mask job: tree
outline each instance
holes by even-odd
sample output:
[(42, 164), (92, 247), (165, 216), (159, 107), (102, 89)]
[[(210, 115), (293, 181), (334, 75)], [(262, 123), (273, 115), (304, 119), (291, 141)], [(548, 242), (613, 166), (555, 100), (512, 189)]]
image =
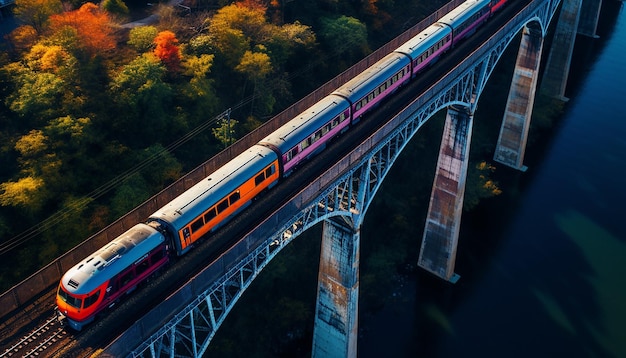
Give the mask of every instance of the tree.
[(102, 10), (95, 4), (88, 2), (76, 10), (50, 16), (50, 27), (53, 32), (60, 31), (67, 27), (75, 29), (80, 40), (80, 47), (83, 48), (88, 55), (92, 56), (99, 53), (114, 49), (116, 44), (113, 34), (113, 29), (111, 25), (111, 20), (107, 12)]
[(155, 43), (155, 38), (157, 37), (158, 31), (156, 27), (152, 26), (140, 26), (131, 29), (129, 35), (129, 39), (127, 43), (141, 53), (145, 52), (153, 48)]
[[(343, 54), (341, 58), (350, 62), (361, 57), (369, 52), (367, 37), (367, 29), (365, 25), (356, 18), (346, 16), (342, 16), (336, 19), (322, 18), (322, 28), (319, 34), (329, 46), (331, 51)], [(343, 66), (351, 64), (346, 62)]]
[(170, 72), (179, 72), (181, 61), (181, 56), (180, 49), (178, 45), (178, 40), (173, 32), (169, 31), (163, 31), (158, 34), (154, 40), (155, 48), (154, 53), (164, 64)]
[(195, 122), (196, 118), (202, 121), (206, 120), (207, 116), (215, 112), (219, 102), (213, 85), (213, 81), (207, 77), (212, 68), (214, 56), (207, 54), (203, 54), (199, 56), (189, 55), (185, 57), (182, 66), (184, 75), (190, 77), (190, 81), (180, 86), (180, 92), (186, 102), (184, 105), (185, 112), (189, 114)]
[(51, 73), (35, 72), (25, 69), (18, 76), (13, 78), (17, 83), (16, 91), (8, 96), (7, 101), (9, 108), (23, 117), (31, 117), (35, 119), (46, 119), (52, 117), (59, 110), (58, 106), (65, 93), (65, 82), (58, 76)]
[(212, 131), (216, 139), (218, 139), (226, 148), (234, 141), (235, 127), (238, 123), (238, 121), (233, 119), (227, 118), (222, 118), (218, 123), (218, 127), (212, 129)]
[(497, 186), (499, 184), (491, 179), (491, 174), (495, 171), (495, 167), (485, 161), (480, 161), (473, 169), (468, 171), (463, 208), (464, 211), (468, 211), (472, 209), (483, 199), (499, 195), (502, 193), (501, 189)]
[(39, 210), (45, 201), (44, 179), (36, 177), (29, 176), (22, 178), (15, 182), (11, 181), (0, 184), (0, 205), (5, 206), (11, 206), (23, 208), (30, 212), (35, 212)]
[(118, 187), (111, 201), (111, 213), (114, 218), (118, 218), (122, 216), (150, 197), (150, 193), (147, 188), (147, 184), (144, 178), (139, 174), (135, 174), (126, 180), (122, 185)]
[(272, 71), (272, 67), (270, 57), (266, 53), (260, 52), (256, 52), (246, 51), (242, 57), (240, 63), (236, 66), (235, 70), (245, 74), (254, 81), (260, 80), (266, 76)]
[(42, 33), (51, 15), (59, 13), (63, 10), (62, 4), (60, 0), (16, 0), (15, 5), (14, 14), (21, 20), (28, 25), (32, 26), (38, 33)]
[(153, 53), (145, 53), (123, 67), (119, 73), (113, 77), (110, 86), (110, 95), (118, 106), (114, 126), (121, 133), (142, 133), (141, 138), (131, 137), (129, 144), (136, 146), (144, 146), (159, 140), (168, 133), (163, 132), (165, 128), (166, 112), (172, 93), (171, 87), (163, 80), (166, 70), (160, 60)]
[(36, 29), (31, 25), (22, 25), (13, 30), (9, 35), (9, 38), (14, 47), (19, 50), (22, 51), (26, 50), (33, 46), (37, 41), (39, 36)]
[(103, 0), (101, 3), (102, 8), (112, 14), (121, 15), (125, 16), (129, 14), (129, 10), (126, 4), (121, 0)]

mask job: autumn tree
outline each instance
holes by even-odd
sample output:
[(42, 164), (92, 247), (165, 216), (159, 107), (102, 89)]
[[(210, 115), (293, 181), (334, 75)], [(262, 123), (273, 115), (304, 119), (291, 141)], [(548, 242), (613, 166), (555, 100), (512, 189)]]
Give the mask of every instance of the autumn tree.
[(483, 199), (493, 197), (501, 194), (502, 192), (497, 183), (491, 177), (496, 168), (492, 165), (485, 161), (481, 161), (468, 171), (465, 195), (463, 206), (463, 211), (468, 211), (472, 209)]
[(52, 32), (57, 32), (69, 27), (75, 30), (80, 41), (79, 47), (83, 49), (90, 57), (100, 53), (111, 50), (115, 48), (115, 41), (111, 24), (111, 20), (107, 12), (101, 9), (93, 3), (87, 2), (78, 9), (57, 14), (50, 17), (50, 27)]
[(170, 72), (178, 72), (181, 64), (181, 53), (178, 44), (178, 40), (173, 32), (169, 31), (163, 31), (158, 34), (154, 40), (155, 47), (154, 54), (160, 59)]
[(59, 13), (63, 10), (62, 4), (60, 0), (15, 0), (14, 14), (26, 24), (31, 26), (39, 33), (43, 32), (51, 15)]
[(9, 35), (9, 38), (14, 47), (18, 50), (21, 51), (27, 50), (37, 42), (39, 35), (36, 29), (31, 25), (22, 25), (13, 30)]
[(46, 192), (44, 188), (44, 183), (43, 179), (36, 177), (28, 176), (19, 179), (16, 181), (9, 181), (0, 184), (0, 205), (18, 207), (26, 210), (27, 212), (32, 213), (38, 211), (43, 205), (45, 201)]

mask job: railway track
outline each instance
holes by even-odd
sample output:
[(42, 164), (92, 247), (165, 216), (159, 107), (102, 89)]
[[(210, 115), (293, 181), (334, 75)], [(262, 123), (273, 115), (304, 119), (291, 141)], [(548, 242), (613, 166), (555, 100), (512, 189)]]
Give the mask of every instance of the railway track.
[(8, 347), (3, 350), (0, 354), (0, 358), (11, 357), (48, 357), (53, 355), (67, 338), (67, 333), (63, 326), (58, 321), (53, 313), (49, 318), (45, 319), (43, 323), (35, 328)]

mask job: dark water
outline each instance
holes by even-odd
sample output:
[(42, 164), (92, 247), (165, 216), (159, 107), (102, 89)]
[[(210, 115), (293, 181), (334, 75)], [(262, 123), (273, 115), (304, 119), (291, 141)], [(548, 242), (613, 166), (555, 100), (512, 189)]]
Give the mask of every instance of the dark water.
[(456, 270), (462, 278), (456, 285), (430, 282), (428, 278), (418, 278), (417, 283), (408, 281), (402, 294), (406, 297), (386, 306), (376, 318), (363, 320), (369, 327), (359, 343), (359, 357), (402, 356), (449, 357), (626, 357), (626, 37), (626, 12), (620, 2), (606, 1), (596, 41), (583, 38), (575, 56), (584, 60), (575, 62), (564, 114), (558, 119), (551, 135), (540, 145), (542, 152), (527, 156), (528, 172), (519, 174), (519, 180), (504, 184), (504, 194), (463, 217)]

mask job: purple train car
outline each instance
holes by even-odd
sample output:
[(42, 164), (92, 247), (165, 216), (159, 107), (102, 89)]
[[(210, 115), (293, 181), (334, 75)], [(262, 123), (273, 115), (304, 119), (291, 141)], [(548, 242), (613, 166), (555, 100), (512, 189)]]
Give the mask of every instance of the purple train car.
[(348, 129), (350, 125), (350, 105), (344, 98), (331, 94), (318, 102), (258, 143), (258, 144), (272, 149), (281, 155), (281, 162), (284, 176), (288, 176), (298, 164), (324, 149), (328, 140)]

